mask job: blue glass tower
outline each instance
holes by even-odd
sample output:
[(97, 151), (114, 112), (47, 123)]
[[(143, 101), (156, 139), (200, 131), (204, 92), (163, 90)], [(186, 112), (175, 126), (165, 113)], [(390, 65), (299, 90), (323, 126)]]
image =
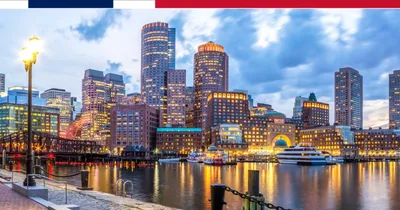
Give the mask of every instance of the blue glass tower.
[(169, 28), (168, 31), (168, 47), (169, 65), (169, 69), (175, 69), (175, 59), (176, 43), (175, 45), (176, 37), (176, 32), (175, 28)]

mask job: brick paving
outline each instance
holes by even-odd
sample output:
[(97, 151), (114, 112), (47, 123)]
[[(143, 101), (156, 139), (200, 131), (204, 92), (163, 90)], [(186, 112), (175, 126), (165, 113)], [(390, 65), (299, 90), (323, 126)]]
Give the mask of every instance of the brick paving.
[(0, 209), (9, 210), (46, 210), (47, 208), (26, 197), (23, 196), (14, 191), (10, 188), (2, 184), (0, 184)]

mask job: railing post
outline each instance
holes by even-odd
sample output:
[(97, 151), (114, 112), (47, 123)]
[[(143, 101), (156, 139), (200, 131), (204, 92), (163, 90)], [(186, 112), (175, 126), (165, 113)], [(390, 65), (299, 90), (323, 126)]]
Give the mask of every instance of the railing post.
[(91, 190), (94, 188), (88, 187), (88, 181), (89, 171), (85, 170), (82, 170), (81, 173), (81, 187), (76, 188), (82, 190)]
[(252, 196), (258, 196), (259, 192), (259, 171), (257, 170), (249, 170), (248, 173), (248, 191), (251, 197)]
[(225, 189), (225, 185), (223, 184), (215, 184), (211, 185), (211, 210), (223, 210), (223, 205), (226, 204), (224, 200)]
[(3, 149), (2, 154), (2, 165), (5, 170), (6, 168), (6, 151), (7, 150)]

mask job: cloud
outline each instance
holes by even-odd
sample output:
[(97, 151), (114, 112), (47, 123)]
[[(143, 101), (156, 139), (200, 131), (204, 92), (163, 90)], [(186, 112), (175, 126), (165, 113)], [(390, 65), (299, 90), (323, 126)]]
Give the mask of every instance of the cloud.
[(79, 35), (80, 39), (88, 41), (100, 41), (105, 37), (107, 30), (111, 27), (115, 26), (118, 22), (118, 18), (122, 17), (124, 13), (120, 10), (116, 9), (110, 9), (101, 13), (98, 17), (90, 19), (90, 20), (85, 19), (75, 27), (71, 26), (70, 29), (72, 31), (76, 31)]

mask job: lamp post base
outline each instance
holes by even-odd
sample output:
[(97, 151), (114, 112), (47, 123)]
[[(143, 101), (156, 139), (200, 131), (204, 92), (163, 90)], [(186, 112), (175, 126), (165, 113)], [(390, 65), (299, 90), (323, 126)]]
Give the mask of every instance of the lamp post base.
[(24, 186), (36, 186), (36, 183), (32, 176), (28, 176), (27, 179), (26, 177), (23, 183)]

